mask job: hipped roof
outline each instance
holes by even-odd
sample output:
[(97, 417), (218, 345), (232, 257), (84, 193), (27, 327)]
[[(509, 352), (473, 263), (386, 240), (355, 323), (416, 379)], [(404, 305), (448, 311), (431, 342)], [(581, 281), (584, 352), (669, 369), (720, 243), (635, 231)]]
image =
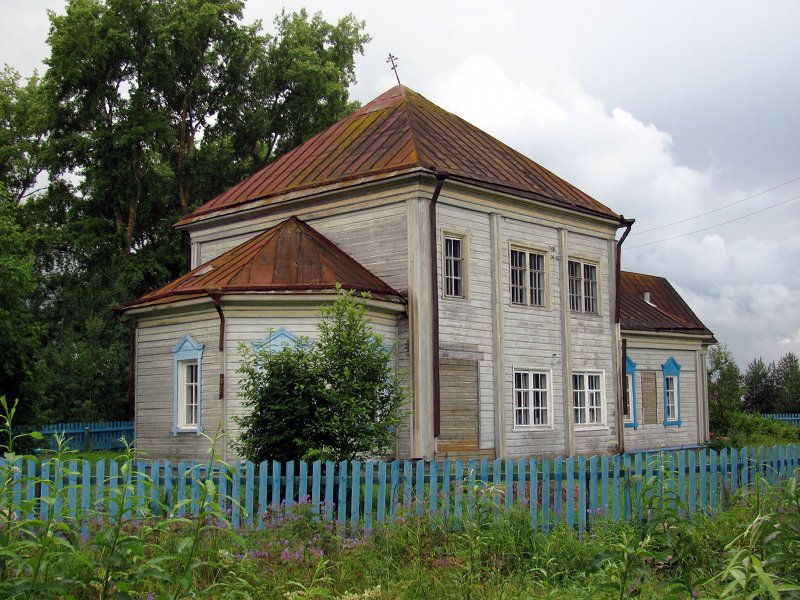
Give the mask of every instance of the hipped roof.
[[(667, 279), (656, 276), (622, 271), (620, 289), (620, 325), (622, 330), (681, 333), (705, 336), (712, 343), (716, 343), (712, 333), (697, 317)], [(645, 291), (650, 293), (650, 305), (645, 300)]]
[(162, 304), (219, 293), (289, 293), (331, 292), (339, 282), (344, 289), (370, 293), (374, 298), (399, 302), (404, 302), (402, 295), (372, 273), (313, 228), (295, 217), (285, 221), (194, 269), (188, 273), (126, 305), (125, 309)]
[(447, 173), (449, 177), (500, 191), (598, 216), (619, 220), (619, 215), (566, 181), (459, 117), (441, 108), (407, 87), (400, 85), (392, 88), (363, 107), (200, 207), (177, 224), (184, 225), (219, 211), (280, 202), (283, 194), (332, 184), (348, 185), (359, 181), (379, 179), (418, 169)]

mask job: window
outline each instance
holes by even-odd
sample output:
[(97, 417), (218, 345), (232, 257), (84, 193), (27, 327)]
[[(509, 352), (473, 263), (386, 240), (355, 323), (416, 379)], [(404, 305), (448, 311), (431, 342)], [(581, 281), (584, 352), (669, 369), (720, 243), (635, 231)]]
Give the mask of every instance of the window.
[(463, 264), (464, 260), (463, 251), (463, 238), (447, 235), (444, 238), (444, 262), (445, 296), (452, 297), (464, 297), (464, 285)]
[(662, 367), (664, 382), (664, 426), (681, 426), (680, 401), (680, 373), (681, 367), (673, 357), (670, 357)]
[(270, 331), (268, 335), (264, 339), (252, 341), (253, 349), (258, 352), (265, 348), (272, 353), (280, 352), (285, 346), (293, 346), (297, 344), (298, 340), (297, 336), (285, 328), (281, 327), (276, 331)]
[(570, 309), (577, 312), (598, 313), (597, 276), (597, 266), (592, 264), (569, 260), (568, 264)]
[(191, 336), (185, 335), (172, 350), (175, 376), (173, 408), (173, 435), (183, 432), (202, 432), (201, 416), (202, 400), (202, 357), (204, 345), (196, 342)]
[(512, 249), (510, 259), (511, 303), (516, 304), (538, 306), (545, 306), (545, 254), (524, 250)]
[(589, 373), (573, 373), (573, 397), (574, 419), (575, 425), (598, 425), (603, 424), (603, 405), (602, 382), (601, 374)]
[(184, 427), (196, 427), (198, 423), (199, 413), (199, 380), (198, 376), (199, 370), (199, 364), (195, 361), (180, 361), (180, 378), (181, 394), (179, 406), (179, 426)]
[(638, 427), (638, 421), (636, 397), (636, 387), (635, 383), (636, 373), (636, 364), (631, 360), (630, 356), (626, 356), (626, 373), (627, 395), (623, 406), (624, 410), (624, 419), (625, 427)]
[(549, 412), (548, 374), (543, 372), (529, 371), (520, 371), (514, 370), (514, 427), (546, 426), (550, 425)]

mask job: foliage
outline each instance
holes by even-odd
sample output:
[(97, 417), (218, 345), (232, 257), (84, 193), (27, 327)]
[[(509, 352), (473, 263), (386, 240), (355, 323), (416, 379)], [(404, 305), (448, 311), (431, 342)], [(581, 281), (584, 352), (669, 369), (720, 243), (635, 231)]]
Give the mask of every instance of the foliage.
[(789, 352), (781, 358), (775, 366), (774, 373), (775, 382), (778, 389), (777, 411), (785, 413), (795, 413), (800, 412), (800, 361), (794, 353)]
[(752, 446), (797, 443), (800, 438), (800, 428), (796, 427), (789, 423), (746, 413), (736, 413), (731, 419), (728, 435), (715, 438), (709, 446), (715, 448)]
[(335, 460), (344, 460), (367, 454), (385, 454), (393, 445), (395, 428), (399, 425), (404, 393), (391, 365), (393, 353), (373, 331), (366, 317), (366, 294), (359, 301), (354, 294), (340, 289), (332, 304), (322, 307), (322, 319), (319, 324), (319, 339), (312, 345), (305, 340), (276, 352), (267, 347), (252, 353), (244, 347), (245, 359), (240, 371), (244, 376), (240, 390), (246, 414), (235, 420), (242, 430), (236, 445), (237, 451), (254, 463), (267, 459), (286, 460), (298, 457)]
[(2, 200), (20, 203), (30, 191), (45, 166), (46, 154), (44, 150), (48, 121), (48, 110), (44, 85), (36, 73), (22, 84), (20, 73), (6, 65), (0, 75), (0, 181), (8, 187), (9, 197)]
[[(369, 40), (362, 23), (349, 14), (333, 24), (305, 12), (279, 14), (272, 33), (262, 32), (260, 23), (244, 24), (241, 0), (69, 0), (63, 12), (50, 14), (48, 70), (24, 81), (10, 68), (0, 73), (0, 183), (8, 192), (1, 203), (19, 205), (12, 217), (6, 207), (0, 218), (4, 242), (10, 220), (18, 225), (7, 238), (24, 238), (10, 250), (1, 245), (0, 262), (10, 255), (10, 263), (34, 270), (7, 297), (29, 311), (36, 335), (18, 327), (21, 347), (19, 363), (1, 373), (17, 385), (0, 389), (30, 408), (17, 424), (31, 420), (34, 413), (52, 421), (83, 419), (90, 415), (113, 419), (129, 417), (133, 408), (127, 399), (128, 330), (114, 318), (111, 309), (177, 277), (186, 268), (187, 242), (172, 225), (178, 218), (353, 110), (346, 88), (354, 81), (354, 58)], [(38, 178), (46, 181), (46, 190), (33, 190)]]
[(708, 355), (708, 382), (710, 430), (718, 434), (723, 434), (727, 432), (730, 426), (730, 420), (733, 414), (741, 410), (741, 373), (731, 352), (724, 343), (709, 348)]
[(778, 393), (774, 376), (774, 363), (767, 366), (760, 357), (755, 359), (749, 364), (744, 376), (744, 385), (745, 389), (744, 402), (745, 408), (750, 412), (771, 413), (776, 411), (778, 400)]
[(236, 446), (238, 452), (254, 462), (270, 459), (285, 461), (307, 454), (316, 447), (317, 441), (314, 433), (316, 424), (316, 404), (322, 396), (322, 375), (307, 344), (301, 342), (297, 345), (287, 345), (276, 353), (265, 349), (249, 353), (245, 347), (245, 359), (240, 369), (244, 376), (240, 384), (239, 394), (243, 399), (242, 406), (246, 414), (236, 420), (242, 431)]
[[(35, 322), (30, 300), (35, 287), (34, 262), (30, 239), (19, 223), (19, 209), (16, 204), (0, 199), (0, 394), (12, 398), (24, 397), (30, 386), (30, 378), (39, 344), (40, 328)], [(23, 421), (30, 421), (33, 416), (32, 405), (24, 402), (21, 409)], [(0, 194), (4, 193), (0, 182)]]

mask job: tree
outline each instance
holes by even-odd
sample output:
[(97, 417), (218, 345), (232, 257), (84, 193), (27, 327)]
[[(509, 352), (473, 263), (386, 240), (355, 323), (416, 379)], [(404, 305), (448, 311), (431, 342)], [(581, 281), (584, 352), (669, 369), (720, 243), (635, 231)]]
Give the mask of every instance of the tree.
[[(0, 396), (7, 396), (11, 402), (20, 397), (18, 424), (25, 424), (32, 418), (33, 412), (32, 400), (29, 396), (30, 388), (30, 375), (33, 365), (35, 352), (39, 349), (39, 331), (33, 319), (31, 301), (35, 286), (32, 254), (30, 240), (18, 222), (19, 207), (14, 203), (0, 199)], [(5, 193), (0, 184), (0, 196)]]
[(741, 382), (742, 376), (731, 352), (725, 344), (720, 344), (709, 348), (708, 357), (708, 378), (710, 417), (710, 429), (718, 434), (725, 434), (729, 429), (731, 416), (741, 411), (742, 407), (741, 399), (742, 395)]
[(340, 290), (334, 302), (323, 308), (318, 341), (311, 346), (305, 341), (277, 352), (265, 348), (253, 353), (248, 351), (240, 371), (244, 376), (240, 391), (248, 414), (235, 420), (243, 431), (235, 446), (241, 454), (254, 462), (268, 459), (287, 460), (299, 458), (312, 459), (349, 460), (364, 455), (379, 455), (387, 453), (394, 443), (396, 429), (401, 420), (400, 412), (405, 396), (391, 365), (393, 353), (373, 331), (366, 318), (366, 302)]
[(775, 382), (778, 392), (778, 398), (775, 409), (779, 412), (793, 413), (800, 412), (800, 362), (794, 353), (789, 352), (778, 361), (774, 371), (774, 376)]
[(753, 360), (749, 365), (744, 377), (744, 385), (745, 391), (744, 400), (745, 408), (750, 412), (767, 413), (774, 412), (778, 398), (778, 394), (774, 378), (775, 364), (771, 363), (768, 367), (760, 357)]
[(112, 314), (111, 307), (137, 297), (174, 278), (186, 269), (187, 242), (173, 226), (175, 220), (353, 109), (346, 90), (354, 78), (354, 56), (368, 40), (361, 23), (349, 15), (334, 25), (304, 12), (279, 15), (274, 34), (263, 34), (258, 23), (242, 24), (242, 0), (69, 0), (63, 13), (50, 13), (48, 69), (40, 81), (36, 76), (23, 85), (15, 72), (6, 71), (0, 82), (6, 97), (0, 104), (0, 121), (9, 128), (0, 134), (0, 174), (16, 204), (44, 167), (50, 183), (46, 192), (27, 197), (14, 219), (24, 226), (27, 248), (33, 248), (35, 284), (31, 306), (44, 343), (19, 376), (33, 382), (46, 403), (37, 413), (56, 420), (92, 417), (117, 419), (130, 417), (132, 408), (127, 401), (128, 331)]
[(44, 152), (48, 122), (48, 112), (47, 99), (43, 83), (35, 73), (22, 85), (20, 73), (7, 66), (0, 73), (0, 180), (6, 188), (3, 200), (20, 203), (31, 190), (45, 167)]

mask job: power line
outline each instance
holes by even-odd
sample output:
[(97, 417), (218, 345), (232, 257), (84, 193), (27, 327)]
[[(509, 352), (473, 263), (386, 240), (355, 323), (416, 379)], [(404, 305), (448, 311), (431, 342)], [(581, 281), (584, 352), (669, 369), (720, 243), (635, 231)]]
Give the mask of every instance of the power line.
[(733, 219), (703, 228), (664, 239), (646, 243), (633, 246), (628, 246), (627, 249), (631, 249), (646, 246), (652, 245), (672, 240), (709, 230), (724, 225), (747, 218), (748, 217), (782, 206), (800, 198), (800, 195), (798, 195), (781, 202), (757, 211), (752, 212)]
[(639, 231), (630, 234), (630, 237), (667, 228), (677, 224), (679, 224), (699, 218), (744, 202), (768, 193), (792, 183), (800, 180), (800, 176), (799, 176), (768, 189), (752, 195), (740, 200), (727, 204), (697, 215), (656, 227)]

